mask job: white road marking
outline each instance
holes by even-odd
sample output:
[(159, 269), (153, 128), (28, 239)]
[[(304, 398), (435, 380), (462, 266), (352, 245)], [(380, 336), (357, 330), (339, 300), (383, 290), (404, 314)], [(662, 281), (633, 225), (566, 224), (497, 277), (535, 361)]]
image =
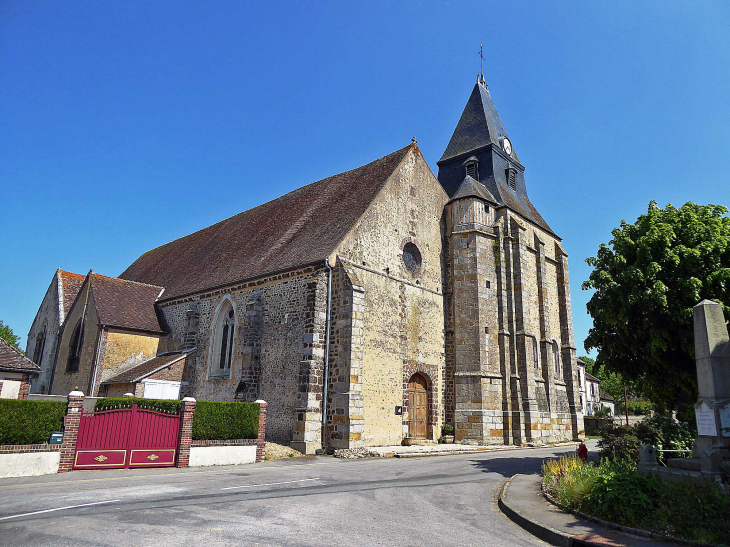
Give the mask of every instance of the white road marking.
[(238, 489), (258, 487), (278, 485), (287, 484), (298, 483), (312, 481), (320, 480), (320, 478), (309, 478), (311, 479), (306, 479), (290, 481), (286, 481), (273, 483), (257, 484), (240, 486), (228, 487), (223, 488), (220, 490), (225, 490)]
[(106, 501), (75, 505), (43, 510), (37, 511), (21, 514), (3, 517), (0, 517), (0, 521), (5, 520), (27, 516), (64, 510), (69, 509), (84, 507), (101, 505), (106, 504), (122, 501), (117, 499), (118, 500), (110, 500)]

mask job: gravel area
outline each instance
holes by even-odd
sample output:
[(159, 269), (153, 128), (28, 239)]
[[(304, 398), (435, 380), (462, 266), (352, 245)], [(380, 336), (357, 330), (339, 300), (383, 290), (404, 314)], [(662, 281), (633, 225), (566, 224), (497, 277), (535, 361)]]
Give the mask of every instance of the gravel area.
[(302, 453), (287, 446), (271, 442), (265, 442), (265, 454), (266, 460), (288, 459), (298, 457), (303, 457)]

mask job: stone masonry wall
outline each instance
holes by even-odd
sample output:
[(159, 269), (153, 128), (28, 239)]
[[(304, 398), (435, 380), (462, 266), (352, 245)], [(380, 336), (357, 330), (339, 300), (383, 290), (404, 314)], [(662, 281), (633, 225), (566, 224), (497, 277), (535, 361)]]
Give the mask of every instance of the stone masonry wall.
[[(178, 350), (185, 344), (186, 336), (190, 337), (190, 311), (195, 311), (198, 332), (194, 336), (196, 351), (187, 361), (182, 380), (188, 382), (180, 396), (192, 396), (199, 400), (245, 401), (252, 402), (260, 398), (268, 402), (267, 439), (288, 444), (293, 440), (299, 417), (305, 423), (308, 417), (301, 411), (299, 391), (308, 388), (300, 386), (302, 361), (315, 361), (321, 364), (324, 353), (322, 348), (323, 332), (315, 331), (312, 325), (323, 321), (324, 309), (314, 309), (315, 303), (312, 295), (327, 281), (322, 266), (305, 268), (239, 284), (186, 298), (161, 303), (160, 308), (171, 330), (170, 335), (160, 343), (160, 351)], [(230, 377), (212, 379), (208, 373), (212, 351), (210, 347), (215, 311), (225, 297), (231, 299), (236, 315), (236, 325), (233, 350), (234, 355)]]
[(78, 371), (70, 372), (66, 370), (72, 334), (77, 322), (82, 318), (84, 309), (85, 295), (80, 293), (65, 322), (60, 338), (59, 347), (51, 389), (51, 393), (57, 395), (66, 395), (72, 391), (79, 390), (85, 393), (89, 391), (93, 369), (93, 365), (96, 355), (99, 330), (98, 326), (99, 322), (93, 299), (93, 293), (90, 293), (86, 314), (83, 343)]
[(100, 365), (96, 381), (98, 386), (109, 378), (152, 358), (157, 355), (160, 336), (136, 332), (113, 329), (105, 329), (105, 334), (97, 361)]
[[(358, 405), (363, 404), (363, 427), (350, 432), (351, 446), (361, 441), (364, 446), (399, 444), (407, 431), (409, 417), (404, 386), (415, 371), (426, 375), (434, 389), (429, 398), (428, 437), (434, 439), (439, 437), (444, 405), (444, 331), (442, 265), (443, 208), (448, 198), (418, 150), (409, 153), (365, 214), (336, 252), (346, 266), (349, 282), (356, 289), (342, 288), (351, 292), (345, 298), (343, 311), (338, 315), (341, 332), (348, 328), (353, 337), (341, 340), (338, 358), (342, 361), (342, 352), (355, 361), (348, 387), (341, 383), (335, 393), (363, 394), (361, 398), (344, 396), (334, 412), (350, 416), (349, 424), (359, 426), (360, 414)], [(412, 271), (407, 268), (403, 258), (404, 246), (414, 244), (421, 253), (422, 263)], [(396, 406), (404, 407), (402, 416), (395, 413)], [(346, 418), (338, 418), (344, 426)]]

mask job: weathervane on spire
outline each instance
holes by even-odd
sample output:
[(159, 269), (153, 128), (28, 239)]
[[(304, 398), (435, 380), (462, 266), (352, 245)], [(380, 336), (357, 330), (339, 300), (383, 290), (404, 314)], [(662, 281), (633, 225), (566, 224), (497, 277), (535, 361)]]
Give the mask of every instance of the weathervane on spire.
[(480, 75), (478, 79), (478, 82), (483, 86), (488, 89), (488, 87), (485, 80), (483, 70), (483, 63), (484, 59), (483, 52), (483, 46), (484, 45), (480, 44), (480, 49), (479, 53), (480, 59)]

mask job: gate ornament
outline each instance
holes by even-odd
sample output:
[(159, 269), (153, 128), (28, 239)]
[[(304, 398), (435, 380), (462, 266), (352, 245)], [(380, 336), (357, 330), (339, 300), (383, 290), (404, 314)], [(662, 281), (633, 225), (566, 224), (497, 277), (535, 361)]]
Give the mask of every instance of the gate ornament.
[(154, 453), (148, 456), (147, 455), (147, 459), (151, 461), (154, 461), (160, 457), (155, 454)]
[(94, 460), (101, 463), (107, 460), (109, 458), (103, 455), (100, 455), (96, 457), (95, 456)]

